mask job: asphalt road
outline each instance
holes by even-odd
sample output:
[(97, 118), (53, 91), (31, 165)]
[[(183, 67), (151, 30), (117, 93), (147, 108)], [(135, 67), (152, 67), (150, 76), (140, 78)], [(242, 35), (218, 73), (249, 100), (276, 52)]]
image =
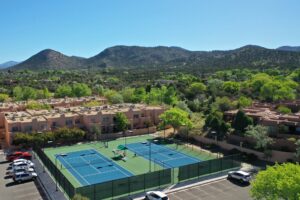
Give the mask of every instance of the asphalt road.
[(22, 200), (26, 199), (31, 200), (41, 200), (43, 199), (40, 194), (36, 186), (34, 181), (31, 181), (18, 184), (14, 183), (12, 179), (10, 177), (6, 176), (6, 170), (9, 165), (9, 163), (5, 162), (4, 161), (3, 155), (0, 155), (0, 199), (3, 200)]
[(237, 182), (233, 181), (230, 181), (226, 179), (223, 179), (218, 181), (201, 185), (171, 193), (168, 193), (169, 198), (173, 200), (248, 200), (252, 199), (249, 194), (250, 186), (250, 185), (245, 184), (241, 184)]

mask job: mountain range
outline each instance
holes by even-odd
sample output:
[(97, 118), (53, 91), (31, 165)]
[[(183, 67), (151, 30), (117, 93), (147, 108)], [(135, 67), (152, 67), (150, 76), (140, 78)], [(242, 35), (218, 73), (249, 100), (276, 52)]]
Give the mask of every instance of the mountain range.
[(282, 47), (278, 47), (277, 50), (290, 51), (300, 52), (300, 46), (293, 46), (295, 47), (291, 46), (280, 46)]
[(19, 63), (20, 62), (13, 61), (10, 61), (0, 64), (0, 69), (5, 68), (11, 67)]
[(233, 50), (221, 51), (192, 51), (177, 47), (167, 47), (163, 46), (151, 47), (129, 46), (116, 46), (108, 48), (93, 57), (85, 58), (74, 56), (68, 56), (54, 50), (48, 49), (42, 51), (36, 54), (24, 61), (13, 66), (6, 68), (12, 70), (20, 70), (27, 69), (32, 70), (55, 69), (73, 69), (96, 68), (114, 67), (117, 68), (140, 68), (163, 67), (174, 67), (211, 68), (237, 68), (241, 67), (254, 68), (293, 67), (291, 68), (300, 67), (300, 51), (299, 47), (291, 47), (285, 46), (274, 49), (268, 49), (263, 47), (252, 45), (248, 45)]

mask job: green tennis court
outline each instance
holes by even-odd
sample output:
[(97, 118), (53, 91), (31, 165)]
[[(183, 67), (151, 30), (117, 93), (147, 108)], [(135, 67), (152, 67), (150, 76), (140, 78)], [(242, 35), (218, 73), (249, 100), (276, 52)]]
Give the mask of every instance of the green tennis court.
[[(56, 162), (57, 166), (66, 177), (73, 185), (74, 187), (78, 187), (82, 186), (75, 176), (68, 169), (63, 167), (63, 166), (67, 164), (62, 162), (58, 159), (56, 160), (56, 155), (63, 154), (69, 154), (73, 152), (88, 150), (94, 150), (105, 158), (111, 160), (115, 164), (119, 166), (130, 173), (134, 175), (138, 175), (147, 173), (151, 170), (152, 171), (156, 171), (164, 168), (156, 162), (150, 161), (146, 158), (142, 156), (137, 156), (135, 152), (128, 150), (124, 150), (121, 152), (126, 154), (124, 159), (115, 160), (111, 158), (116, 157), (116, 153), (120, 145), (126, 146), (128, 144), (145, 142), (146, 141), (152, 141), (155, 139), (151, 136), (147, 135), (145, 136), (138, 136), (132, 137), (122, 138), (108, 142), (107, 148), (102, 142), (94, 142), (78, 144), (69, 146), (65, 146), (53, 148), (48, 148), (44, 149), (45, 154), (46, 154), (54, 164)], [(167, 148), (177, 149), (175, 150), (190, 156), (191, 156), (203, 161), (213, 159), (215, 158), (215, 156), (206, 152), (202, 151), (198, 149), (193, 149), (185, 145), (169, 144), (165, 144)]]

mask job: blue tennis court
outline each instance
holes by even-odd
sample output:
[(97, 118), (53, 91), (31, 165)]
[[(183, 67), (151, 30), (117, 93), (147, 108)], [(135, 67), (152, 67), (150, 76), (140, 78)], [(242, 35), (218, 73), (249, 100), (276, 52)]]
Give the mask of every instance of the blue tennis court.
[(127, 148), (132, 151), (138, 155), (143, 157), (149, 160), (150, 158), (149, 154), (151, 148), (151, 160), (152, 161), (160, 165), (165, 168), (179, 167), (184, 165), (196, 163), (202, 161), (198, 159), (185, 154), (167, 147), (165, 146), (159, 145), (152, 143), (151, 142), (151, 147), (150, 149), (150, 143), (148, 142), (144, 142), (140, 143), (135, 143), (127, 144)]
[(115, 163), (111, 160), (103, 156), (94, 149), (90, 149), (88, 150), (84, 150), (80, 151), (72, 152), (65, 154), (55, 155), (62, 164), (62, 168), (67, 169), (77, 180), (82, 186), (109, 181), (122, 178), (128, 177), (134, 175)]

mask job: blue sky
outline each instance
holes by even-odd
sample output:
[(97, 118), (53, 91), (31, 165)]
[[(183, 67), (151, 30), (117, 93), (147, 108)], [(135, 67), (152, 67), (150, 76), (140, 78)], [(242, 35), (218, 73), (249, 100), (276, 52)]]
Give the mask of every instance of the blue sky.
[(155, 46), (159, 45), (170, 46), (178, 46), (192, 50), (221, 50), (232, 49), (249, 44), (254, 44), (271, 48), (275, 48), (282, 45), (300, 45), (300, 0), (294, 0), (159, 0), (62, 0), (0, 0), (0, 63), (10, 60), (21, 61), (46, 48), (54, 49), (68, 55), (76, 55), (86, 57), (93, 56), (108, 47), (116, 45), (126, 45)]

